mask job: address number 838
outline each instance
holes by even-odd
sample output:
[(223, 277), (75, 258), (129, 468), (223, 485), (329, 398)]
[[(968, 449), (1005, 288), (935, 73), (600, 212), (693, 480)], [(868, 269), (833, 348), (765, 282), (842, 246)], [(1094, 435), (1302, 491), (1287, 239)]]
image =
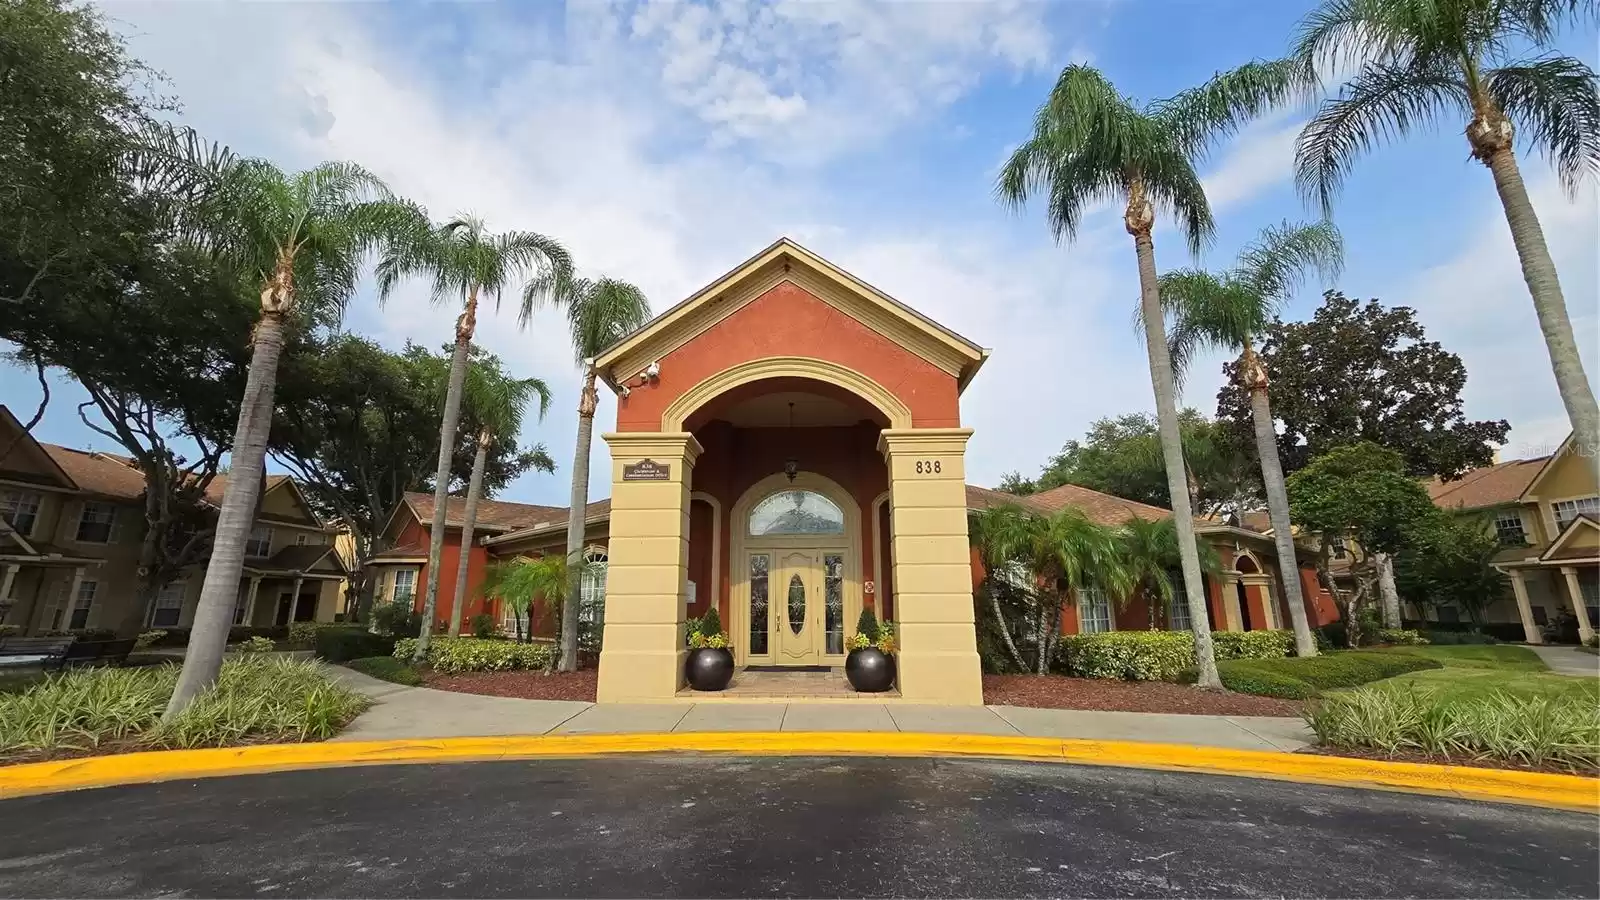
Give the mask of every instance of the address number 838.
[(915, 464), (915, 470), (917, 474), (934, 474), (942, 472), (942, 461), (938, 460), (918, 460)]

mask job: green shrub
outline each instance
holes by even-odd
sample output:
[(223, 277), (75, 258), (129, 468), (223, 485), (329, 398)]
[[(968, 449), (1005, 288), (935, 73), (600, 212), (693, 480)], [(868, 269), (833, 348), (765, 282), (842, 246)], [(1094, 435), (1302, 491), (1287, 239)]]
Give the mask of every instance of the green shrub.
[(1064, 664), (1070, 674), (1082, 677), (1133, 680), (1175, 680), (1182, 671), (1194, 665), (1192, 633), (1184, 631), (1126, 631), (1064, 636), (1060, 643)]
[(349, 660), (344, 663), (346, 667), (378, 679), (403, 685), (416, 686), (422, 684), (422, 678), (417, 669), (408, 663), (390, 656), (375, 656)]
[(0, 638), (22, 634), (22, 626), (12, 624), (10, 625), (0, 624)]
[(328, 626), (314, 622), (294, 622), (287, 627), (286, 642), (295, 649), (310, 649), (314, 644), (318, 629)]
[(496, 620), (491, 616), (485, 613), (480, 613), (472, 616), (470, 620), (470, 626), (473, 636), (482, 639), (492, 638), (500, 635)]
[(322, 628), (317, 631), (314, 642), (314, 653), (318, 658), (335, 663), (368, 657), (393, 655), (396, 641), (395, 637), (371, 633), (366, 628), (356, 625), (347, 626)]
[(1289, 699), (1307, 699), (1318, 696), (1317, 689), (1305, 681), (1263, 665), (1257, 660), (1224, 660), (1217, 663), (1218, 672), (1225, 688), (1229, 690), (1248, 694)]
[(1431, 643), (1416, 629), (1379, 629), (1375, 635), (1375, 642), (1380, 644), (1399, 645), (1422, 645)]
[(876, 643), (879, 636), (879, 625), (873, 609), (865, 607), (861, 611), (856, 627), (856, 633), (866, 637), (868, 644)]
[(370, 704), (364, 697), (333, 682), (324, 668), (309, 660), (247, 656), (227, 659), (216, 683), (170, 724), (160, 725), (160, 717), (176, 683), (179, 668), (173, 664), (124, 668), (81, 668), (51, 675), (16, 694), (0, 694), (0, 753), (65, 749), (89, 749), (109, 741), (132, 740), (160, 747), (224, 746), (248, 739), (305, 740), (326, 738)]
[(1594, 648), (1600, 648), (1600, 634), (1591, 634), (1588, 638), (1583, 641), (1583, 646)]
[(1414, 750), (1445, 757), (1475, 757), (1536, 766), (1554, 764), (1589, 771), (1600, 765), (1600, 719), (1590, 706), (1559, 698), (1518, 696), (1505, 691), (1439, 701), (1431, 691), (1395, 685), (1375, 685), (1329, 697), (1305, 715), (1308, 724), (1322, 745), (1348, 749), (1373, 749), (1389, 753)]
[[(1274, 659), (1234, 660), (1219, 662), (1218, 667), (1225, 687), (1245, 693), (1259, 693), (1254, 688), (1271, 680), (1271, 691), (1298, 690), (1281, 684), (1281, 678), (1302, 682), (1311, 692), (1303, 696), (1315, 696), (1322, 691), (1334, 688), (1353, 687), (1412, 671), (1441, 668), (1441, 663), (1428, 658), (1397, 653), (1341, 651), (1315, 657)], [(1281, 693), (1263, 693), (1267, 696), (1300, 696)], [(1229, 672), (1236, 682), (1231, 684)]]
[(412, 598), (402, 597), (389, 603), (377, 604), (373, 607), (372, 616), (374, 625), (380, 633), (400, 638), (416, 638), (420, 633), (422, 616), (413, 609)]
[(1286, 630), (1257, 630), (1240, 632), (1232, 631), (1220, 631), (1212, 633), (1214, 652), (1216, 660), (1235, 659), (1264, 659), (1288, 657), (1294, 648), (1293, 632)]
[[(463, 672), (496, 671), (545, 668), (554, 656), (554, 646), (547, 643), (529, 643), (461, 637), (434, 637), (430, 641), (427, 657), (428, 664), (436, 671), (449, 674)], [(396, 641), (392, 656), (400, 660), (410, 660), (416, 651), (417, 638), (406, 638)]]
[(1421, 633), (1427, 644), (1443, 646), (1466, 645), (1491, 645), (1503, 643), (1498, 639), (1492, 636), (1470, 631), (1460, 631), (1428, 630)]
[(137, 638), (134, 647), (134, 651), (143, 651), (157, 645), (160, 641), (166, 637), (166, 631), (158, 629), (153, 629), (141, 633)]
[(262, 636), (256, 636), (234, 646), (240, 653), (252, 654), (273, 652), (276, 648), (276, 644), (272, 639)]

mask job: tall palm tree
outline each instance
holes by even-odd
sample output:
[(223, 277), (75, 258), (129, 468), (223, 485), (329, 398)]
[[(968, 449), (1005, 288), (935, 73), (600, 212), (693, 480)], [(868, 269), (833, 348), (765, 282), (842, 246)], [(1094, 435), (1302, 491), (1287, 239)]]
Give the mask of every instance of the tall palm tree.
[[(573, 463), (566, 551), (570, 579), (568, 597), (581, 597), (586, 507), (588, 502), (589, 461), (592, 441), (593, 421), (597, 406), (596, 373), (593, 361), (604, 349), (640, 327), (650, 318), (649, 302), (641, 290), (628, 282), (605, 277), (575, 281), (567, 306), (568, 322), (576, 360), (583, 370), (583, 381), (578, 408), (578, 425)], [(560, 626), (560, 671), (576, 671), (578, 663), (579, 602), (563, 604)]]
[(1161, 302), (1174, 319), (1170, 344), (1175, 370), (1180, 376), (1194, 352), (1208, 347), (1239, 353), (1235, 379), (1248, 396), (1278, 563), (1299, 656), (1317, 655), (1316, 642), (1310, 630), (1298, 575), (1299, 569), (1276, 433), (1268, 396), (1268, 373), (1254, 343), (1308, 273), (1315, 271), (1326, 280), (1334, 279), (1342, 268), (1342, 238), (1331, 222), (1295, 226), (1286, 222), (1263, 229), (1259, 237), (1243, 249), (1234, 267), (1220, 275), (1190, 268), (1166, 273), (1159, 278)]
[(1327, 210), (1357, 158), (1377, 144), (1402, 137), (1454, 114), (1466, 122), (1465, 135), (1473, 156), (1491, 170), (1548, 351), (1557, 385), (1578, 444), (1592, 454), (1600, 445), (1600, 409), (1584, 370), (1557, 274), (1539, 221), (1526, 190), (1513, 147), (1519, 131), (1524, 143), (1549, 158), (1569, 196), (1600, 167), (1600, 103), (1595, 72), (1579, 59), (1547, 52), (1561, 26), (1594, 21), (1598, 5), (1593, 0), (1327, 0), (1301, 23), (1293, 55), (1307, 70), (1319, 65), (1359, 65), (1358, 72), (1321, 106), (1297, 140), (1297, 180), (1304, 194)]
[(503, 292), (521, 291), (519, 323), (525, 327), (535, 310), (546, 301), (563, 299), (573, 277), (570, 254), (555, 239), (533, 232), (514, 231), (496, 235), (488, 232), (482, 218), (465, 214), (440, 226), (416, 229), (386, 252), (376, 269), (381, 301), (387, 299), (404, 279), (418, 275), (432, 278), (431, 299), (437, 305), (462, 305), (455, 327), (455, 344), (442, 417), (422, 626), (414, 660), (420, 663), (426, 656), (436, 610), (446, 518), (450, 469), (459, 421), (462, 393), (480, 298), (493, 298), (497, 310)]
[[(489, 449), (498, 440), (516, 440), (521, 430), (523, 418), (531, 402), (537, 397), (539, 420), (543, 419), (549, 408), (551, 393), (546, 383), (537, 378), (515, 379), (505, 372), (498, 358), (477, 359), (470, 365), (463, 389), (464, 404), (472, 419), (479, 425), (474, 460), (464, 509), (462, 531), (449, 628), (449, 636), (459, 636), (467, 597), (467, 586), (476, 516)], [(543, 459), (544, 466), (554, 467), (541, 446), (536, 446), (532, 452)]]
[(1180, 544), (1185, 591), (1193, 625), (1199, 685), (1220, 689), (1193, 536), (1193, 520), (1178, 420), (1174, 380), (1161, 312), (1152, 234), (1158, 204), (1173, 216), (1194, 255), (1211, 240), (1215, 226), (1196, 165), (1213, 143), (1240, 128), (1245, 121), (1310, 85), (1306, 69), (1288, 61), (1249, 64), (1169, 99), (1141, 106), (1121, 93), (1097, 70), (1080, 64), (1067, 67), (1035, 117), (1033, 133), (1012, 155), (1001, 171), (995, 192), (1004, 203), (1016, 207), (1041, 194), (1046, 204), (1049, 224), (1058, 241), (1073, 239), (1088, 207), (1099, 201), (1122, 202), (1124, 226), (1133, 239), (1138, 265), (1142, 314), (1164, 460)]
[(280, 353), (293, 317), (336, 317), (353, 292), (368, 252), (412, 228), (423, 216), (415, 206), (396, 199), (380, 180), (355, 164), (331, 161), (292, 175), (260, 160), (247, 160), (230, 169), (220, 186), (196, 206), (211, 223), (201, 240), (260, 286), (261, 314), (253, 333), (252, 356), (230, 457), (230, 470), (183, 668), (165, 714), (169, 720), (183, 710), (197, 693), (213, 683), (219, 671), (239, 587), (246, 539), (250, 532), (262, 479)]
[[(1156, 629), (1156, 607), (1166, 610), (1172, 606), (1173, 593), (1170, 573), (1181, 566), (1177, 532), (1172, 519), (1150, 520), (1131, 518), (1120, 527), (1119, 534), (1127, 575), (1137, 590), (1144, 592), (1148, 604), (1150, 628)], [(1220, 560), (1212, 547), (1204, 541), (1197, 541), (1197, 549), (1202, 569), (1209, 574), (1220, 570)]]

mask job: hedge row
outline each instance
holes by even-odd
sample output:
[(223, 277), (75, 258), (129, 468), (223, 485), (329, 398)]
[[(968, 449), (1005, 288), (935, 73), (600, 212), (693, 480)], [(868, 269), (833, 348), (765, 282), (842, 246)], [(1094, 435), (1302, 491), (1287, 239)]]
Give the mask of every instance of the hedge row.
[(325, 627), (317, 629), (314, 636), (313, 650), (317, 658), (336, 663), (371, 657), (386, 656), (393, 654), (396, 641), (394, 637), (370, 633), (364, 626)]
[[(464, 637), (433, 637), (430, 641), (426, 662), (437, 672), (449, 673), (543, 668), (549, 664), (554, 654), (554, 645), (549, 643), (522, 643), (513, 641)], [(404, 638), (395, 642), (392, 654), (396, 659), (410, 660), (416, 651), (417, 638)]]
[(1293, 699), (1303, 699), (1319, 696), (1322, 690), (1357, 686), (1409, 672), (1442, 667), (1439, 662), (1424, 657), (1393, 653), (1343, 651), (1307, 658), (1229, 660), (1218, 663), (1219, 674), (1226, 688), (1237, 692)]
[[(1193, 634), (1187, 631), (1126, 631), (1064, 636), (1060, 642), (1062, 662), (1070, 674), (1083, 677), (1129, 680), (1180, 680), (1183, 673), (1194, 668)], [(1293, 634), (1286, 631), (1213, 632), (1214, 653), (1218, 660), (1251, 659), (1273, 659), (1286, 657), (1293, 647)]]
[(375, 678), (394, 683), (410, 686), (418, 686), (423, 682), (420, 673), (407, 662), (390, 656), (375, 656), (350, 660), (344, 664), (349, 668)]

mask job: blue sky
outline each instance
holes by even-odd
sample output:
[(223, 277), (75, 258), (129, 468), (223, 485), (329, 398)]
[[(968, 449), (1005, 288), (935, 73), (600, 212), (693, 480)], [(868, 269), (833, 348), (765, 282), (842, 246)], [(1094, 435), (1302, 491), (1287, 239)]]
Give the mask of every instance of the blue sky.
[[(1037, 209), (1013, 215), (993, 203), (992, 178), (1064, 64), (1088, 61), (1142, 100), (1169, 95), (1250, 58), (1277, 55), (1307, 4), (1248, 2), (895, 3), (671, 3), (189, 4), (122, 1), (105, 7), (138, 55), (168, 75), (191, 124), (244, 152), (294, 167), (333, 157), (359, 161), (440, 216), (473, 209), (498, 229), (533, 229), (563, 238), (584, 270), (634, 280), (662, 310), (785, 234), (994, 351), (963, 400), (963, 418), (978, 431), (969, 449), (970, 480), (989, 485), (1013, 468), (1029, 473), (1095, 418), (1154, 407), (1141, 347), (1129, 323), (1137, 288), (1131, 244), (1114, 209), (1090, 216), (1073, 246), (1055, 246)], [(1454, 125), (1375, 153), (1358, 166), (1336, 214), (1348, 245), (1344, 292), (1416, 307), (1430, 335), (1468, 362), (1467, 414), (1513, 422), (1506, 457), (1543, 453), (1565, 436), (1566, 423), (1491, 181)], [(1220, 231), (1203, 264), (1222, 268), (1262, 225), (1312, 217), (1292, 188), (1292, 143), (1305, 114), (1286, 113), (1258, 123), (1215, 152), (1203, 168)], [(1524, 156), (1524, 172), (1553, 249), (1592, 381), (1600, 364), (1595, 190), (1569, 202), (1538, 157)], [(543, 376), (558, 392), (550, 416), (526, 430), (561, 462), (571, 457), (578, 379), (558, 316), (545, 311), (520, 333), (510, 312), (479, 327), (482, 339), (518, 372)], [(398, 348), (407, 338), (435, 346), (448, 338), (453, 313), (429, 307), (419, 286), (380, 309), (366, 290), (352, 302), (346, 326)], [(76, 446), (105, 443), (76, 420), (72, 388), (64, 384), (38, 436)], [(525, 476), (503, 498), (565, 505), (566, 476)], [(29, 371), (0, 370), (0, 398), (25, 416), (39, 399)], [(1197, 366), (1184, 399), (1211, 414), (1221, 382), (1219, 359)], [(1170, 231), (1156, 234), (1162, 269), (1194, 264)], [(1562, 49), (1595, 64), (1596, 33), (1567, 35)], [(1286, 315), (1309, 316), (1322, 286), (1308, 286)], [(607, 494), (604, 465), (594, 467), (593, 497)], [(602, 396), (601, 430), (613, 423), (611, 397)]]

